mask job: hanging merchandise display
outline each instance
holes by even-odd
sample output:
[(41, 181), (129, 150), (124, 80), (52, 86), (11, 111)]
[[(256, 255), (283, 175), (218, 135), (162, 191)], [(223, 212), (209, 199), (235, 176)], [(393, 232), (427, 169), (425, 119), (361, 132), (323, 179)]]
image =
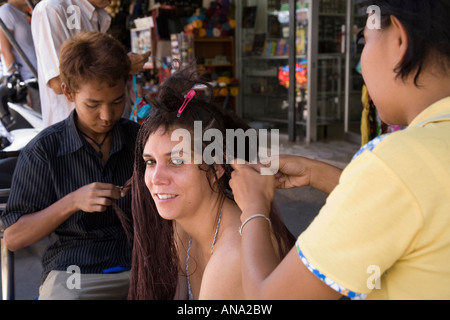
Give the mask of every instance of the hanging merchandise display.
[(188, 23), (185, 27), (185, 33), (193, 33), (197, 37), (222, 37), (233, 36), (236, 25), (236, 22), (234, 18), (235, 13), (234, 6), (232, 5), (230, 0), (218, 0), (216, 1), (212, 1), (209, 9), (204, 8), (200, 9), (197, 9), (196, 13), (188, 19)]
[(142, 124), (146, 117), (149, 115), (151, 108), (150, 104), (145, 100), (145, 97), (139, 96), (137, 86), (137, 76), (133, 74), (133, 86), (135, 97), (135, 102), (132, 108), (132, 110), (129, 119), (137, 123)]
[[(152, 50), (152, 30), (154, 26), (153, 19), (152, 17), (144, 17), (146, 18), (135, 19), (134, 21), (136, 28), (131, 29), (131, 44), (132, 52), (139, 54), (143, 54), (147, 52)], [(153, 61), (149, 58), (148, 62), (144, 65), (144, 69), (149, 69), (153, 68)]]
[(180, 67), (184, 68), (185, 67), (191, 65), (195, 62), (194, 39), (193, 35), (183, 32), (178, 34), (172, 34), (171, 37), (172, 59), (180, 62)]
[[(295, 74), (297, 85), (300, 89), (300, 87), (305, 87), (307, 84), (307, 59), (301, 59), (296, 65), (296, 69)], [(289, 65), (285, 65), (287, 66), (282, 66), (277, 69), (279, 69), (278, 73), (278, 77), (280, 84), (281, 85), (287, 88), (289, 88)]]
[(114, 17), (119, 13), (121, 5), (121, 1), (119, 0), (111, 0), (111, 2), (105, 9), (112, 18), (116, 18)]

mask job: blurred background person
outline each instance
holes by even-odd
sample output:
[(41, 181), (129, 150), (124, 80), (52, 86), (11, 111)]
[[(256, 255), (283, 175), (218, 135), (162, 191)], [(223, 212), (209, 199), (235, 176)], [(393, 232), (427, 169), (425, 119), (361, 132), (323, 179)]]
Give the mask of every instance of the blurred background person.
[[(37, 71), (37, 60), (32, 35), (28, 12), (29, 8), (26, 0), (7, 0), (9, 1), (0, 7), (0, 17), (5, 25), (27, 57)], [(19, 72), (23, 80), (28, 80), (36, 77), (12, 45), (2, 29), (0, 32), (0, 36), (1, 56), (3, 67), (2, 71), (5, 76), (10, 75), (16, 72)], [(39, 93), (37, 88), (33, 88), (29, 85), (28, 89), (30, 98), (29, 103), (34, 110), (41, 112)]]
[[(33, 17), (31, 25), (37, 58), (43, 121), (44, 125), (48, 126), (67, 118), (75, 106), (66, 99), (62, 92), (59, 68), (59, 49), (63, 42), (81, 32), (93, 31), (105, 33), (109, 30), (111, 23), (111, 18), (105, 9), (110, 4), (110, 0), (41, 0), (33, 10)], [(137, 73), (141, 71), (151, 52), (143, 55), (129, 54), (131, 61), (131, 73)]]

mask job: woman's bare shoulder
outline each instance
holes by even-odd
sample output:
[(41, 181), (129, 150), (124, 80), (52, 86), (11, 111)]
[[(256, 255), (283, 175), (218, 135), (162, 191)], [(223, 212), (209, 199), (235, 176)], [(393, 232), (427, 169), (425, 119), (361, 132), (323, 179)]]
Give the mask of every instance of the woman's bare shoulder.
[(241, 274), (241, 266), (240, 255), (241, 245), (240, 236), (238, 231), (240, 222), (238, 215), (238, 219), (233, 218), (228, 220), (224, 229), (221, 233), (208, 264), (204, 272), (202, 281), (201, 298), (208, 299), (223, 299), (223, 300), (243, 298)]

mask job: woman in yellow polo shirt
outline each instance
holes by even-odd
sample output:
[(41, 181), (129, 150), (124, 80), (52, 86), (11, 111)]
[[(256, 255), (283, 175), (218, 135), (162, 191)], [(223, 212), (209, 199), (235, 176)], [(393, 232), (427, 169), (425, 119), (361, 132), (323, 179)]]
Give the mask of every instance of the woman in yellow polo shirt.
[[(370, 94), (378, 108), (381, 119), (386, 123), (407, 126), (406, 130), (377, 138), (362, 149), (343, 172), (321, 162), (293, 156), (280, 157), (280, 169), (275, 178), (261, 175), (255, 166), (236, 165), (230, 183), (236, 200), (242, 211), (242, 258), (244, 289), (249, 299), (333, 299), (345, 295), (354, 299), (450, 299), (450, 39), (448, 24), (450, 17), (450, 3), (446, 0), (425, 1), (417, 0), (399, 1), (373, 0), (364, 34), (366, 42), (362, 57), (362, 72)], [(300, 235), (296, 245), (280, 264), (276, 263), (270, 245), (270, 224), (260, 216), (268, 214), (275, 187), (282, 189), (309, 185), (330, 193), (326, 203), (317, 217), (304, 233)]]

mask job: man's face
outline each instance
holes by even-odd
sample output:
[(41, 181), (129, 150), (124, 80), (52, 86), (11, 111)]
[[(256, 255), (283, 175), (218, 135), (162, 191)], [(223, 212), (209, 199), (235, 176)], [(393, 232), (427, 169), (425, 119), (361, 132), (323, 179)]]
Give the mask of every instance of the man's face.
[(110, 131), (122, 116), (125, 106), (126, 96), (125, 83), (119, 80), (116, 85), (112, 86), (103, 83), (93, 82), (84, 83), (78, 91), (74, 93), (65, 93), (68, 100), (75, 103), (78, 121), (77, 125), (79, 129), (88, 135), (94, 137), (98, 135), (100, 136)]
[(111, 2), (111, 0), (89, 0), (89, 1), (94, 7), (99, 8), (104, 8), (108, 6)]

